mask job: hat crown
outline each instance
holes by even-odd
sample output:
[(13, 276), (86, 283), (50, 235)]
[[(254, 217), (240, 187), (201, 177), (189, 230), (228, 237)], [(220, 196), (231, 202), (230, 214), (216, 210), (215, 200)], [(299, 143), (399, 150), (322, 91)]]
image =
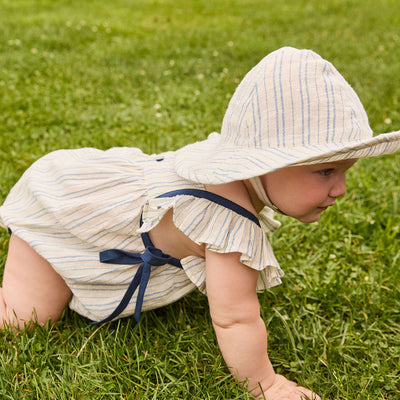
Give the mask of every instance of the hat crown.
[(226, 111), (221, 130), (221, 140), (225, 143), (244, 148), (283, 148), (316, 145), (347, 143), (372, 137), (367, 115), (356, 93), (332, 64), (310, 50), (300, 50), (288, 47), (284, 47), (270, 54), (260, 61), (243, 79), (233, 95)]

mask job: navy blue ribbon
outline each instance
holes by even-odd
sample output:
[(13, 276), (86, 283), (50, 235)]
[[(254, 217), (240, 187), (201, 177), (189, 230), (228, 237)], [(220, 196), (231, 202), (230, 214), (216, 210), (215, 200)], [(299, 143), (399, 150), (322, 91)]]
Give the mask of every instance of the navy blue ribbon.
[(100, 252), (100, 262), (112, 264), (133, 265), (141, 263), (136, 273), (117, 308), (107, 317), (101, 321), (92, 323), (93, 324), (102, 323), (110, 321), (119, 315), (128, 305), (137, 288), (138, 291), (134, 315), (135, 320), (139, 323), (144, 296), (150, 276), (151, 270), (151, 266), (161, 266), (167, 264), (169, 264), (179, 268), (182, 268), (181, 262), (177, 259), (164, 253), (160, 250), (151, 245), (147, 247), (143, 253), (133, 253), (117, 249), (111, 249)]

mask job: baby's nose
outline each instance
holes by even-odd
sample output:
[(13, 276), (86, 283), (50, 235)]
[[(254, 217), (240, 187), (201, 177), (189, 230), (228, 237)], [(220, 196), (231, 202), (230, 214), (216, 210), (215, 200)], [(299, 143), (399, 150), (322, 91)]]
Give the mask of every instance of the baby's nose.
[(344, 174), (341, 174), (335, 182), (330, 191), (329, 195), (334, 198), (337, 198), (345, 195), (347, 190), (346, 187), (346, 178)]

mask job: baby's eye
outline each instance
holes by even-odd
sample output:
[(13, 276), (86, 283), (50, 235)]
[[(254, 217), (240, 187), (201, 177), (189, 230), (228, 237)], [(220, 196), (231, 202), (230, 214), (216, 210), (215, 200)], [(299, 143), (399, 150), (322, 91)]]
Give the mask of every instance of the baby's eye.
[(328, 176), (333, 172), (333, 168), (328, 168), (330, 169), (324, 169), (319, 171), (320, 174), (324, 176)]

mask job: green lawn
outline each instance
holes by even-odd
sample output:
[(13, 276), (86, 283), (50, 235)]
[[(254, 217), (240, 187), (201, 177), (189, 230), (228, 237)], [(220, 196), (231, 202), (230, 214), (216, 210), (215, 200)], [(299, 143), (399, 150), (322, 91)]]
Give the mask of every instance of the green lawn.
[[(269, 52), (285, 45), (313, 49), (334, 63), (360, 95), (376, 132), (400, 130), (400, 9), (397, 0), (264, 0), (116, 0), (109, 2), (102, 0), (0, 0), (0, 202), (25, 169), (37, 158), (58, 148), (136, 146), (149, 153), (175, 149), (219, 130), (230, 95), (244, 74)], [(316, 390), (326, 400), (400, 399), (400, 183), (400, 154), (377, 159), (359, 161), (348, 176), (348, 194), (316, 224), (304, 225), (280, 216), (284, 226), (271, 238), (277, 257), (286, 273), (283, 285), (259, 295), (269, 334), (270, 357), (278, 372)], [(97, 327), (68, 310), (54, 327), (20, 333), (0, 332), (0, 399), (248, 399), (252, 398), (230, 378), (216, 343), (204, 296), (196, 292), (173, 305), (144, 314), (140, 326), (127, 319)], [(4, 265), (8, 240), (6, 232), (0, 232), (0, 265)]]

